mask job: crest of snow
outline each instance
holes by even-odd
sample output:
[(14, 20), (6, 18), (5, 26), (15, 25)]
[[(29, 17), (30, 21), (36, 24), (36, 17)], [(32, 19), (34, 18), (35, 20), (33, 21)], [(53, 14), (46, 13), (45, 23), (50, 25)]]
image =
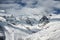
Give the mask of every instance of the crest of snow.
[(4, 21), (5, 23), (6, 19), (2, 17), (1, 17), (0, 16), (0, 21)]

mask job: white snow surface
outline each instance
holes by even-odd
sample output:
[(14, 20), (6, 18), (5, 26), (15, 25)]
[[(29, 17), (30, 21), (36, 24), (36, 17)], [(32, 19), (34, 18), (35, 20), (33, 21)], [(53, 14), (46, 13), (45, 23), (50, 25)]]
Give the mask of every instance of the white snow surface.
[[(10, 2), (8, 3), (10, 4), (0, 4), (0, 26), (2, 26), (4, 28), (5, 32), (6, 40), (60, 40), (60, 14), (57, 15), (52, 13), (57, 12), (53, 10), (55, 9), (54, 8), (60, 9), (60, 1), (48, 0), (22, 0), (23, 1), (20, 0), (4, 0)], [(44, 15), (48, 17), (50, 22), (47, 24), (43, 26), (42, 27), (43, 23), (38, 23), (42, 16), (44, 16)], [(31, 19), (32, 23), (33, 21), (36, 23), (33, 23), (33, 26), (27, 24), (26, 21), (27, 18), (31, 18), (36, 19), (34, 20)], [(26, 4), (27, 5), (23, 6), (20, 4), (16, 3), (12, 3), (12, 2), (16, 2), (16, 1), (20, 2), (21, 1), (21, 3), (25, 4), (26, 2)], [(51, 14), (53, 15), (51, 17), (49, 16)], [(1, 0), (3, 1), (5, 1), (3, 0)]]
[[(51, 21), (49, 23), (44, 26), (42, 26), (39, 24), (34, 25), (33, 26), (25, 24), (18, 24), (14, 25), (9, 22), (7, 22), (5, 18), (1, 17), (0, 16), (0, 21), (3, 21), (1, 22), (0, 23), (0, 25), (5, 28), (5, 32), (6, 40), (60, 40), (60, 20), (59, 22), (60, 18), (59, 19), (60, 15), (52, 15), (51, 17)], [(55, 18), (58, 18), (56, 21)], [(39, 25), (41, 26), (39, 27), (38, 25)], [(43, 23), (41, 24), (43, 25)], [(58, 17), (55, 17), (56, 16)], [(17, 19), (18, 19), (18, 18), (17, 17)]]
[(33, 40), (60, 40), (60, 22), (51, 22), (49, 23), (42, 28), (41, 31), (38, 32), (28, 36), (28, 37), (25, 38), (25, 40), (30, 40), (28, 39)]

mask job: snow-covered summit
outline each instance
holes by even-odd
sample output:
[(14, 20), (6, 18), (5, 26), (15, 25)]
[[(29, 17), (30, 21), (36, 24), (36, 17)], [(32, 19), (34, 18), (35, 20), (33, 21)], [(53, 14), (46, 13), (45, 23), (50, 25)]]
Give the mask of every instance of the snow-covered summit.
[[(59, 20), (60, 20), (59, 16), (60, 17), (60, 15), (56, 15), (54, 14), (54, 15), (52, 14), (52, 16), (49, 17), (47, 16), (49, 18), (49, 23), (47, 23), (47, 24), (43, 25), (44, 23), (38, 23), (40, 21), (35, 19), (31, 16), (30, 17), (23, 17), (22, 18), (21, 17), (19, 18), (19, 17), (16, 17), (12, 15), (11, 16), (1, 16), (0, 19), (2, 22), (0, 22), (0, 24), (4, 28), (5, 31), (5, 35), (6, 35), (6, 40), (10, 40), (11, 39), (11, 40), (15, 40), (16, 39), (17, 40), (17, 39), (22, 39), (22, 40), (59, 40), (59, 37), (60, 37), (59, 33), (60, 33), (60, 30), (59, 29), (60, 29), (60, 27), (59, 27), (60, 25), (59, 24), (60, 24), (60, 21)], [(33, 22), (34, 21), (35, 24), (32, 25), (29, 25), (26, 22), (27, 21), (27, 18)], [(36, 21), (37, 23), (35, 23)], [(17, 38), (15, 38), (17, 36)], [(40, 19), (40, 18), (37, 18)], [(56, 16), (58, 16), (56, 17)], [(17, 20), (17, 19), (19, 19)], [(19, 36), (19, 35), (21, 35)], [(10, 37), (11, 36), (11, 37)], [(10, 37), (10, 38), (9, 38)]]

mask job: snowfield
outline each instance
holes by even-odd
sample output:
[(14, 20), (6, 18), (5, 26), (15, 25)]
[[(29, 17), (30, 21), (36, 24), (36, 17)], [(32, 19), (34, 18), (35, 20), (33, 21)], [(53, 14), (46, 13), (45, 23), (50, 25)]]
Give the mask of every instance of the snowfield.
[[(40, 26), (43, 25), (43, 23), (42, 24), (40, 23), (40, 24), (35, 24), (33, 26), (29, 25), (23, 22), (23, 23), (17, 23), (17, 22), (14, 22), (13, 24), (11, 22), (8, 22), (12, 20), (7, 21), (8, 18), (6, 19), (3, 16), (2, 17), (0, 17), (0, 24), (4, 28), (5, 31), (6, 40), (60, 40), (60, 18), (56, 17), (55, 16), (59, 16), (59, 15), (56, 15), (54, 16), (53, 14), (50, 19), (50, 22), (47, 24), (43, 26)], [(12, 19), (15, 20), (14, 17)], [(14, 23), (17, 23), (17, 24), (14, 24)], [(19, 19), (21, 21), (20, 19)], [(10, 19), (11, 19), (11, 18)], [(59, 21), (58, 20), (59, 20)], [(19, 22), (19, 21), (18, 22)], [(24, 23), (24, 24), (23, 23)]]
[[(5, 37), (5, 40), (60, 40), (60, 1), (58, 0), (0, 0), (0, 29), (2, 27), (2, 31), (0, 30), (0, 37), (3, 36)], [(0, 39), (1, 40), (1, 37)]]
[(25, 38), (25, 40), (60, 40), (60, 22), (51, 22), (49, 23), (42, 28), (41, 31), (38, 32), (28, 36), (28, 37)]

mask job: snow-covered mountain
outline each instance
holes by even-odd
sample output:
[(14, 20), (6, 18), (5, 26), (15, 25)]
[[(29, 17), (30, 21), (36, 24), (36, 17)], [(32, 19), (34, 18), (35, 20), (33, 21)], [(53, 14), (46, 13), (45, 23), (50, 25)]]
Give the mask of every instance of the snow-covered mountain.
[[(20, 17), (16, 17), (12, 15), (8, 16), (4, 15), (6, 16), (2, 15), (0, 17), (0, 25), (4, 28), (5, 32), (6, 40), (59, 40), (60, 36), (59, 34), (60, 32), (59, 30), (60, 28), (59, 29), (60, 23), (60, 17), (59, 19), (60, 15), (52, 14), (52, 16), (51, 17), (47, 16), (49, 19), (49, 24), (48, 22), (45, 26), (44, 23), (38, 23), (39, 20), (37, 20), (38, 19), (42, 19), (40, 18), (38, 18), (36, 19), (37, 18), (35, 18), (31, 16), (32, 17), (27, 17), (23, 16), (22, 18)], [(32, 20), (30, 21), (33, 22), (34, 22), (33, 25), (27, 24), (26, 22), (27, 18)], [(35, 20), (35, 22), (33, 21)], [(43, 26), (42, 27), (42, 25), (43, 25)]]
[[(0, 25), (3, 29), (1, 30), (4, 30), (4, 33), (3, 33), (5, 37), (6, 40), (60, 40), (60, 13), (59, 15), (60, 11), (60, 1), (58, 0), (0, 0)], [(0, 34), (2, 34), (1, 31)]]

